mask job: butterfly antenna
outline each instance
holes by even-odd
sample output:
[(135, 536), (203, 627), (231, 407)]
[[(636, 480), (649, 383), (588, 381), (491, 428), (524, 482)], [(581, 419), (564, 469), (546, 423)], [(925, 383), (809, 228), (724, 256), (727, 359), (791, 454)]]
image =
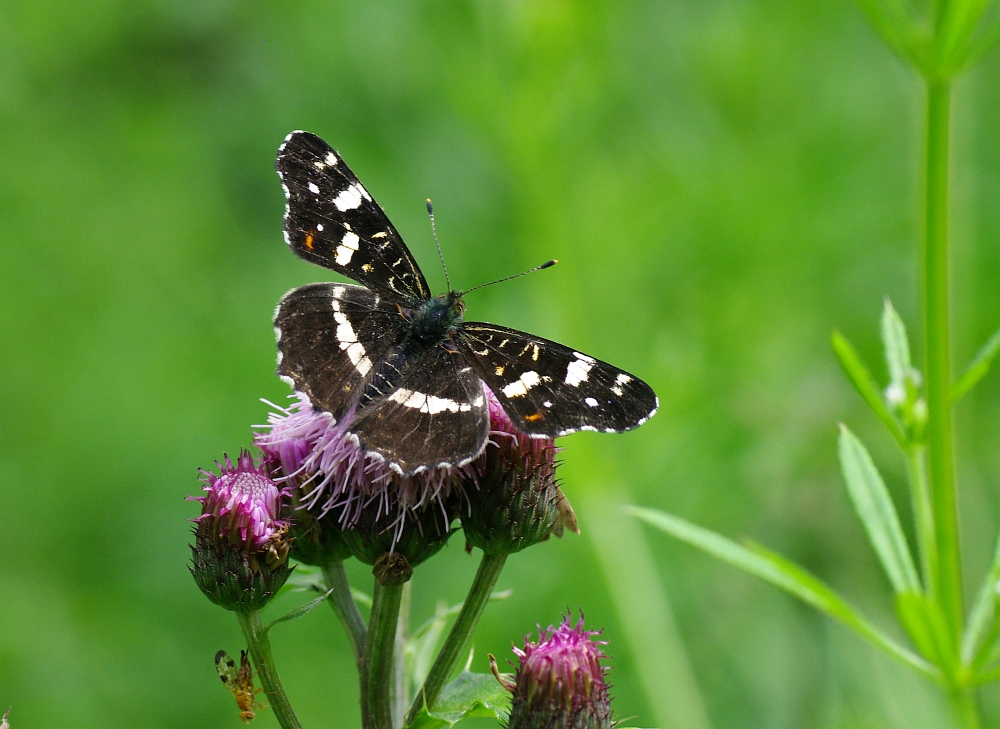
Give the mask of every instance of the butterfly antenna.
[(447, 269), (440, 244), (437, 236), (432, 201), (428, 198), (426, 202), (427, 209), (432, 229), (433, 236), (435, 241), (446, 279), (446, 285), (448, 290), (451, 291), (449, 275)]
[(555, 259), (551, 259), (542, 264), (521, 273), (499, 279), (491, 282), (478, 285), (465, 291), (461, 292), (462, 296), (472, 291), (489, 286), (518, 278), (536, 271), (548, 268), (559, 262)]

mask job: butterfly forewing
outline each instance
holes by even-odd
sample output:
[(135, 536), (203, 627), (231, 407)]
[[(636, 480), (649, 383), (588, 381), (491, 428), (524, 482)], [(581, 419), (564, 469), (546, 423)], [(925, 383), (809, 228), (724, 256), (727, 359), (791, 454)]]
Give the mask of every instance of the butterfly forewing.
[(554, 437), (582, 430), (622, 432), (639, 426), (655, 413), (658, 403), (655, 393), (645, 382), (618, 368), (552, 341), (507, 328), (483, 323), (467, 322), (455, 340), (460, 350), (490, 388), (518, 428), (532, 435)]
[(296, 131), (288, 135), (279, 150), (276, 166), (286, 194), (284, 226), (285, 240), (295, 253), (304, 259), (340, 273), (386, 296), (407, 300), (429, 298), (430, 292), (421, 271), (397, 232), (379, 206), (338, 154), (320, 138), (308, 132)]
[(477, 374), (458, 354), (435, 346), (418, 357), (400, 365), (392, 389), (386, 395), (358, 412), (358, 420), (350, 427), (366, 450), (376, 453), (405, 474), (445, 465), (464, 465), (482, 452), (488, 436), (489, 418), (482, 382)]
[(318, 283), (301, 287), (286, 294), (277, 308), (275, 325), (278, 336), (279, 361), (278, 372), (296, 390), (307, 396), (315, 409), (331, 412), (337, 420), (359, 403), (379, 367), (406, 336), (406, 324), (394, 303), (363, 287), (344, 284)]

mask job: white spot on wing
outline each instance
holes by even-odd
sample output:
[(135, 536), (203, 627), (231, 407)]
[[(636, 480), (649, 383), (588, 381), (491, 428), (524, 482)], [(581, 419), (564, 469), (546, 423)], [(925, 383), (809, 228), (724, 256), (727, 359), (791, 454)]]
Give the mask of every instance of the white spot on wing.
[(533, 344), (533, 352), (532, 357), (533, 361), (537, 361), (538, 360), (539, 352), (539, 348), (537, 344)]
[(552, 402), (550, 401), (545, 401), (544, 400), (543, 405), (545, 408), (551, 408), (552, 406)]
[(318, 223), (316, 226), (316, 230), (321, 233), (324, 229), (324, 227), (322, 223)]
[(359, 236), (352, 232), (347, 232), (335, 251), (335, 262), (339, 265), (345, 266), (350, 263), (353, 253), (359, 249)]
[(332, 152), (328, 152), (325, 158), (325, 163), (330, 166), (334, 166), (338, 163), (338, 159), (336, 155)]
[(587, 397), (584, 402), (590, 407), (596, 407), (600, 404), (595, 398), (591, 397)]
[(589, 372), (592, 368), (595, 362), (593, 358), (574, 352), (575, 359), (568, 364), (564, 383), (576, 387), (582, 382), (587, 381)]
[(513, 382), (502, 388), (502, 393), (509, 398), (525, 396), (530, 389), (539, 383), (541, 379), (537, 372), (533, 371), (527, 371), (521, 375), (517, 381)]
[(314, 183), (309, 181), (308, 186), (309, 191), (313, 193), (318, 195), (320, 191), (319, 187)]
[(431, 415), (443, 412), (469, 412), (473, 406), (468, 403), (459, 403), (448, 398), (443, 398), (401, 388), (387, 398), (406, 407), (412, 408)]
[(361, 204), (363, 196), (370, 199), (365, 190), (358, 184), (352, 184), (333, 199), (334, 205), (342, 212), (352, 209), (358, 208)]
[(335, 311), (334, 318), (337, 323), (336, 335), (341, 349), (345, 351), (354, 366), (362, 376), (367, 375), (372, 366), (370, 359), (366, 356), (366, 352), (363, 346), (358, 340), (355, 332), (346, 315), (339, 311), (339, 302), (334, 301), (334, 307)]

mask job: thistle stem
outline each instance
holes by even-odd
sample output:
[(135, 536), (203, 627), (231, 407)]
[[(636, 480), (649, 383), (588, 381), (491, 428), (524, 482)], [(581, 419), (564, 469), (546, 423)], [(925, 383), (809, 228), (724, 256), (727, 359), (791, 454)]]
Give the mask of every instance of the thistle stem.
[(264, 630), (258, 609), (247, 612), (235, 612), (244, 635), (259, 678), (270, 706), (282, 729), (301, 729), (301, 726), (293, 710), (281, 683), (273, 659), (268, 635)]
[(342, 561), (324, 564), (322, 569), (328, 589), (334, 590), (327, 599), (343, 625), (351, 643), (357, 665), (360, 669), (363, 656), (367, 630), (364, 620), (351, 593), (349, 581)]
[(963, 597), (955, 487), (951, 398), (951, 371), (949, 210), (950, 80), (928, 76), (927, 81), (927, 106), (925, 236), (923, 275), (923, 319), (925, 334), (928, 416), (927, 440), (931, 498), (939, 563), (939, 583), (935, 592), (948, 620), (956, 646), (960, 645), (963, 616)]
[(412, 723), (423, 707), (433, 708), (445, 684), (450, 676), (481, 616), (507, 558), (506, 554), (489, 555), (484, 553), (477, 572), (462, 608), (420, 691), (415, 698), (408, 714), (406, 724)]
[(390, 687), (393, 680), (393, 649), (403, 588), (403, 584), (384, 586), (376, 579), (373, 596), (373, 602), (361, 668), (361, 704), (362, 722), (364, 729), (392, 729)]

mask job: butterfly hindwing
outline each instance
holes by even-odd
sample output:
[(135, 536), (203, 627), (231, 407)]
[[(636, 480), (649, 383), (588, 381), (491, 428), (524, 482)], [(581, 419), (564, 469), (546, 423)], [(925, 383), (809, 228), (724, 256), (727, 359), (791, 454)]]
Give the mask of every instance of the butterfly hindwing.
[(383, 211), (338, 154), (320, 138), (308, 132), (296, 131), (288, 135), (279, 150), (276, 165), (286, 196), (284, 231), (286, 243), (303, 259), (338, 272), (386, 296), (403, 300), (426, 299), (431, 294), (421, 271), (401, 238)]
[(456, 339), (459, 349), (490, 388), (518, 428), (534, 436), (557, 437), (581, 430), (622, 432), (639, 426), (655, 413), (658, 403), (655, 393), (645, 382), (618, 368), (550, 340), (492, 324), (467, 322)]
[(444, 465), (463, 465), (481, 453), (486, 443), (489, 426), (489, 417), (481, 380), (472, 367), (466, 364), (458, 353), (436, 346), (400, 366), (392, 389), (382, 398), (359, 411), (357, 421), (350, 426), (366, 451), (376, 453), (402, 472), (411, 473)]
[(379, 367), (406, 336), (406, 323), (399, 314), (398, 307), (367, 288), (346, 284), (318, 283), (301, 287), (286, 294), (279, 304), (275, 316), (279, 355), (278, 374), (296, 390), (309, 398), (314, 408), (329, 412), (338, 420), (359, 403)]

